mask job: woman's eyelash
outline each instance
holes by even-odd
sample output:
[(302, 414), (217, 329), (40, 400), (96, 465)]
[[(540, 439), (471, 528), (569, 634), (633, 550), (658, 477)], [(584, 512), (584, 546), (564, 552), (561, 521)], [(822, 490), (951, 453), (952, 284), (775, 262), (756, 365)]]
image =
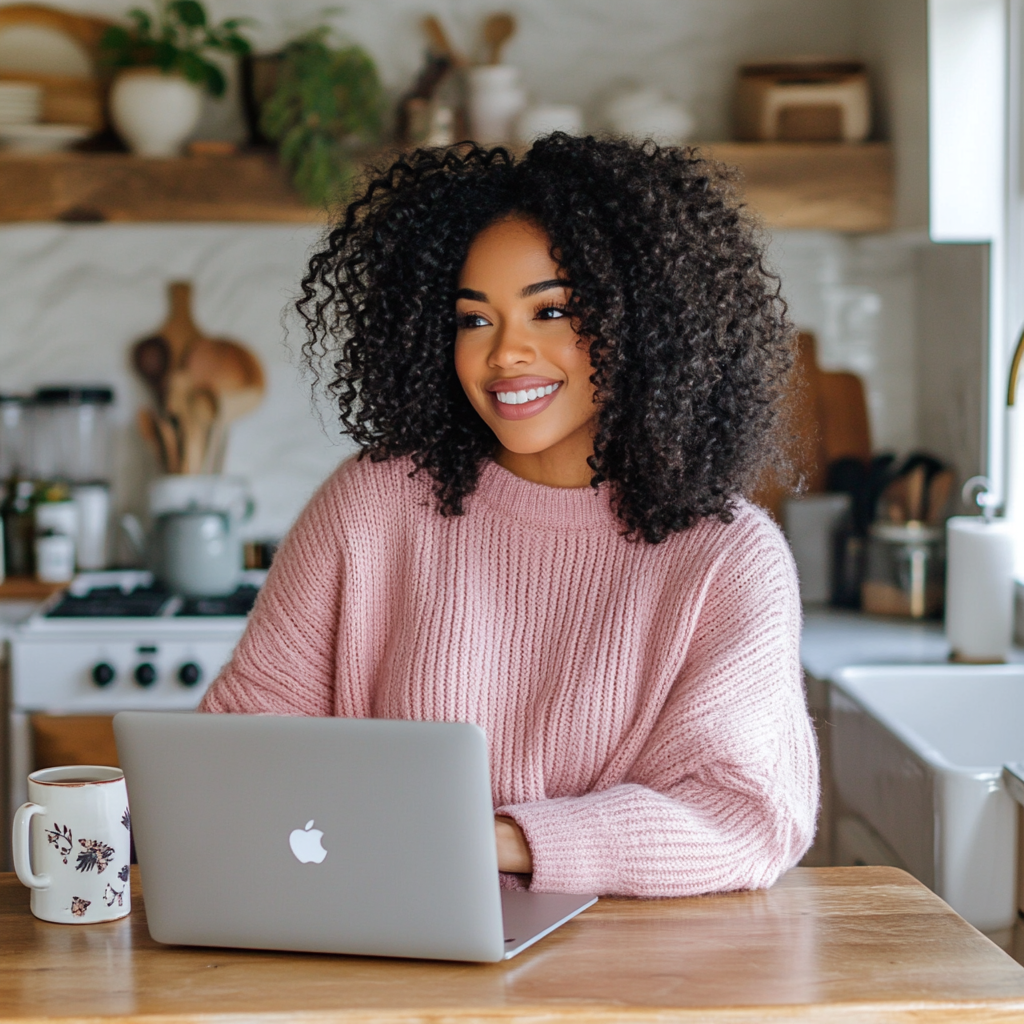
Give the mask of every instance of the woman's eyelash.
[(567, 315), (568, 311), (566, 304), (554, 303), (549, 301), (539, 304), (535, 310), (534, 316), (539, 317), (541, 313), (549, 310), (553, 310), (557, 311), (563, 315)]
[(464, 314), (458, 314), (456, 318), (457, 327), (461, 329), (471, 328), (477, 325), (476, 322), (479, 321), (487, 322), (485, 317), (480, 314), (472, 313), (466, 313)]

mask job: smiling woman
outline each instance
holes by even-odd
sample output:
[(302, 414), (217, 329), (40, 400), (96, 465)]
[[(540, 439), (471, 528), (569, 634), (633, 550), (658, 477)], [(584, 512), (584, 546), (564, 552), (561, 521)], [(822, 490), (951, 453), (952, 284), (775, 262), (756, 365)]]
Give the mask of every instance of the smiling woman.
[(204, 699), (203, 710), (476, 722), (488, 735), (498, 860), (506, 884), (540, 891), (665, 896), (767, 886), (799, 859), (814, 833), (818, 765), (800, 683), (798, 590), (792, 561), (777, 528), (742, 495), (774, 452), (775, 409), (790, 361), (790, 332), (775, 280), (763, 270), (759, 246), (730, 193), (728, 175), (693, 152), (555, 135), (537, 142), (523, 160), (473, 146), (411, 154), (372, 179), (309, 264), (299, 308), (308, 326), (307, 356), (337, 399), (341, 422), (363, 451), (326, 481), (282, 545), (234, 658)]

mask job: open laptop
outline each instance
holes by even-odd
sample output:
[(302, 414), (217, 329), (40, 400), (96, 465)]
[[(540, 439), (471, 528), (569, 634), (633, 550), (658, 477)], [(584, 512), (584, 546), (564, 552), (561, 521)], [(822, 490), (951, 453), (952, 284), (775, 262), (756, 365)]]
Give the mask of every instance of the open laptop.
[(136, 850), (144, 882), (147, 917), (152, 938), (164, 943), (495, 962), (512, 957), (596, 902), (596, 897), (500, 890), (485, 732), (475, 725), (378, 720), (122, 711), (113, 719), (118, 751), (127, 782)]

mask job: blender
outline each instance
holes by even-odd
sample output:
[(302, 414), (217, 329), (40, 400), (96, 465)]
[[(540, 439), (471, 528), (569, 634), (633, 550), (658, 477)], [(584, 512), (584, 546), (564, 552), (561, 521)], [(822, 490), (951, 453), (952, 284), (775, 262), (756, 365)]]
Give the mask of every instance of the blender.
[(115, 395), (108, 386), (40, 386), (32, 400), (32, 469), (39, 486), (35, 511), (37, 575), (45, 562), (49, 582), (61, 582), (71, 576), (75, 570), (99, 570), (106, 569), (110, 506), (110, 473), (111, 469), (110, 412)]

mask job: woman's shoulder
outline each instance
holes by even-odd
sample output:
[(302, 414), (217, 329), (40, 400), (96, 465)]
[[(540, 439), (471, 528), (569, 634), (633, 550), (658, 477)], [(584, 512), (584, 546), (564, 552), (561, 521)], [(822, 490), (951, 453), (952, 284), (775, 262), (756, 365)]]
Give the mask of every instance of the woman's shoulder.
[(296, 523), (296, 528), (304, 532), (327, 533), (343, 535), (357, 533), (369, 528), (378, 532), (390, 522), (406, 521), (429, 502), (429, 486), (425, 486), (421, 474), (411, 477), (414, 467), (410, 459), (399, 458), (376, 461), (367, 456), (353, 455), (341, 463), (321, 485), (312, 497)]
[(777, 574), (795, 578), (795, 568), (788, 543), (781, 530), (765, 510), (742, 498), (736, 498), (733, 502), (731, 520), (727, 522), (711, 517), (703, 519), (670, 540), (688, 554), (688, 562), (695, 557), (706, 571), (741, 576), (752, 574), (763, 577)]

